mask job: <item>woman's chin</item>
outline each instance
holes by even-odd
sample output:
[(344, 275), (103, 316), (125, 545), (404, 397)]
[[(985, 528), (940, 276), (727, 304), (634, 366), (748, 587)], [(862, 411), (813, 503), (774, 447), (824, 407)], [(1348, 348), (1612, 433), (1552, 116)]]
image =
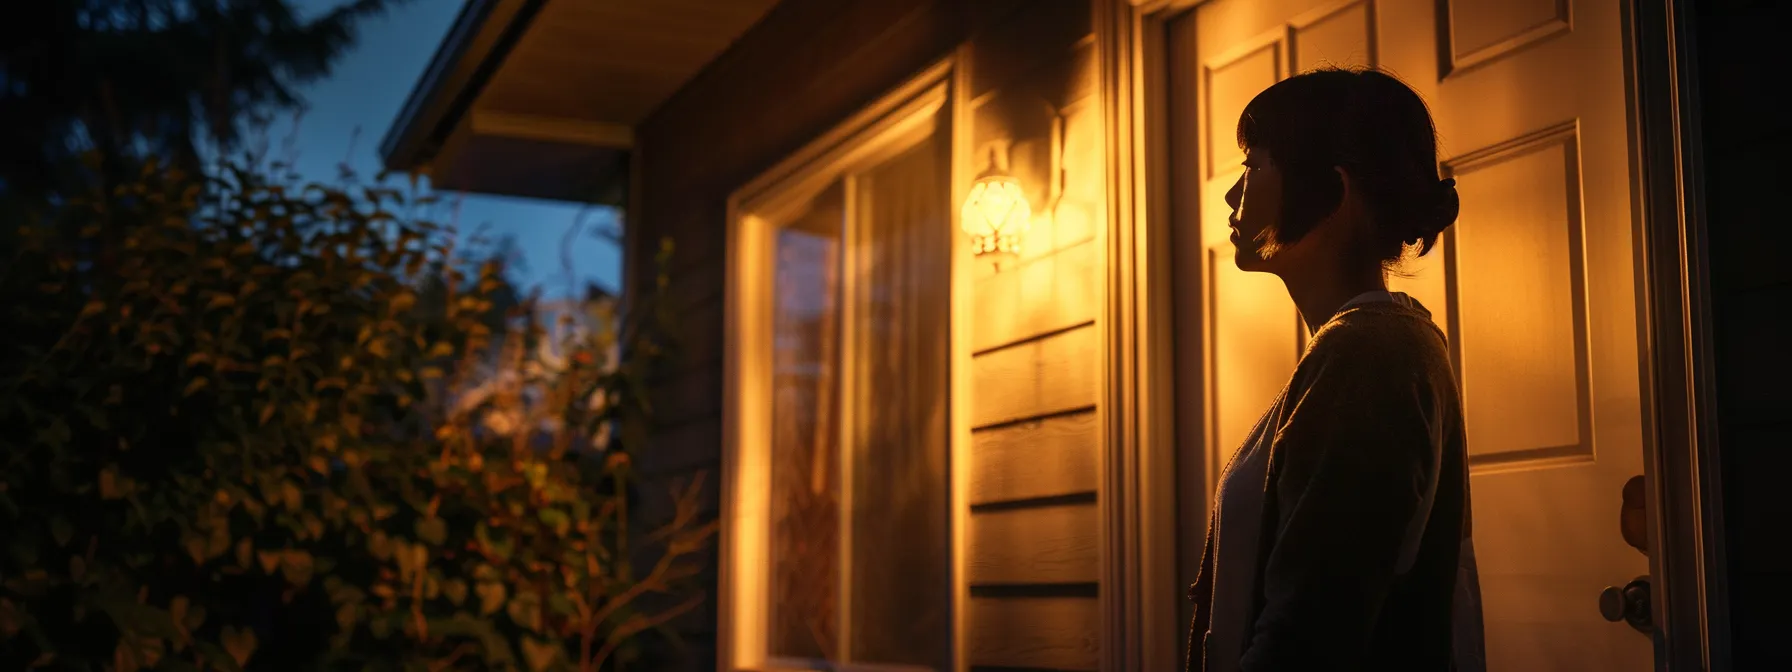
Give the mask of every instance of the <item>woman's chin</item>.
[(1247, 272), (1261, 272), (1266, 271), (1267, 261), (1260, 256), (1260, 250), (1254, 247), (1247, 247), (1238, 245), (1238, 240), (1234, 237), (1235, 256), (1234, 256), (1235, 264), (1239, 270)]

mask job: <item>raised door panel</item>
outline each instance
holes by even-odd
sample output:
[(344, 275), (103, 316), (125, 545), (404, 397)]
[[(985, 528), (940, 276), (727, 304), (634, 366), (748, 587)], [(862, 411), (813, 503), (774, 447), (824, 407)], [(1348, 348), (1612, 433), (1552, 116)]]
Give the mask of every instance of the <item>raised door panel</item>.
[(1475, 466), (1592, 459), (1587, 371), (1585, 283), (1581, 228), (1579, 157), (1576, 128), (1571, 124), (1450, 161), (1445, 166), (1461, 180), (1460, 194), (1467, 205), (1453, 232), (1450, 249), (1457, 307), (1453, 328), (1468, 431), (1473, 438), (1469, 457)]
[(1324, 6), (1292, 21), (1289, 27), (1289, 60), (1295, 73), (1326, 66), (1346, 68), (1376, 65), (1375, 14), (1372, 0), (1348, 0), (1341, 4)]

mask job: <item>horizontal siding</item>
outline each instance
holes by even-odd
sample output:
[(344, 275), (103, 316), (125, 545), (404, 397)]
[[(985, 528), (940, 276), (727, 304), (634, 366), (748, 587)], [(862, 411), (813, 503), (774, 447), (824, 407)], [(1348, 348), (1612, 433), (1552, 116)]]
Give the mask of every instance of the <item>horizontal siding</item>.
[(1091, 597), (1030, 597), (1026, 598), (971, 598), (966, 620), (971, 634), (966, 644), (966, 654), (971, 666), (978, 666), (1059, 670), (1096, 670), (1099, 666), (1100, 615), (1098, 601)]
[(1094, 406), (1099, 396), (1099, 335), (1093, 323), (1077, 328), (979, 355), (972, 362), (973, 426), (978, 428)]
[(1098, 271), (1101, 266), (1103, 251), (1096, 240), (1086, 240), (1045, 257), (1028, 261), (1010, 270), (979, 279), (975, 286), (974, 299), (975, 310), (970, 312), (973, 328), (973, 350), (981, 352), (1039, 334), (1065, 329), (1095, 319), (1101, 302), (1102, 285)]
[[(1100, 106), (1092, 104), (1096, 86), (1090, 3), (1080, 0), (1033, 2), (994, 29), (978, 35), (970, 49), (969, 129), (970, 165), (980, 170), (991, 148), (1007, 147), (1008, 168), (1020, 179), (1037, 213), (1018, 257), (997, 264), (979, 259), (973, 277), (972, 306), (961, 308), (971, 321), (971, 426), (966, 575), (972, 597), (967, 611), (965, 648), (972, 670), (1094, 670), (1100, 667), (1102, 619), (1099, 603), (1102, 549), (1100, 494), (1102, 364), (1100, 323), (1104, 292), (1105, 153), (1101, 151)], [(1062, 174), (1053, 174), (1053, 112), (1063, 114)], [(1048, 186), (1060, 178), (1064, 188), (1055, 200)]]
[(1086, 410), (1032, 420), (980, 430), (973, 434), (970, 458), (969, 499), (971, 505), (1095, 492), (1098, 486), (1100, 447), (1099, 429), (1096, 411)]
[(973, 586), (993, 585), (1093, 583), (1099, 580), (1099, 513), (1093, 502), (1075, 504), (1042, 506), (973, 513), (969, 527), (968, 577)]

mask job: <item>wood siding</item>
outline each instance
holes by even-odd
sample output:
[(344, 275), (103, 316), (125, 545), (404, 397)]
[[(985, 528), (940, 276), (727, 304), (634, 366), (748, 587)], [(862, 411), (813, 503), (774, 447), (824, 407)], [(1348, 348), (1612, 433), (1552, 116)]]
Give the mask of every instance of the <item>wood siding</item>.
[[(967, 606), (966, 653), (972, 668), (1097, 670), (1101, 654), (1099, 476), (1101, 472), (1102, 320), (1105, 257), (1100, 231), (1105, 211), (1105, 160), (1095, 78), (1092, 9), (1087, 1), (1034, 3), (972, 39), (969, 67), (969, 129), (971, 157), (961, 157), (974, 173), (984, 168), (992, 148), (1006, 148), (1009, 171), (1019, 178), (1036, 213), (1020, 257), (997, 264), (979, 259), (973, 287), (974, 305), (958, 309), (972, 321), (970, 499), (966, 556), (971, 602)], [(1061, 196), (1052, 194), (1054, 133), (1060, 133)]]
[(1101, 441), (1097, 415), (1092, 408), (986, 428), (974, 433), (970, 456), (971, 472), (969, 499), (971, 506), (1076, 495), (1095, 492), (1098, 484), (1099, 454), (1090, 448)]
[(1092, 597), (1055, 597), (995, 598), (973, 597), (968, 608), (969, 630), (974, 634), (965, 645), (974, 670), (980, 667), (1037, 670), (1093, 670), (1098, 668), (1100, 619), (1097, 603)]

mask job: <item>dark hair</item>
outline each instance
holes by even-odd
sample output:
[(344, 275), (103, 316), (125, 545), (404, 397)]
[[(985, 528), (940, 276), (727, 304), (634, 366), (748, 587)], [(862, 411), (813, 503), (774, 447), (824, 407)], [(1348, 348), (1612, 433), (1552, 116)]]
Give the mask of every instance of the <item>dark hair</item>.
[(1366, 207), (1373, 227), (1362, 251), (1389, 267), (1403, 259), (1407, 245), (1418, 245), (1420, 255), (1430, 252), (1441, 232), (1456, 220), (1460, 206), (1453, 180), (1438, 180), (1436, 127), (1422, 98), (1406, 84), (1381, 70), (1321, 68), (1283, 80), (1257, 95), (1246, 107), (1237, 126), (1239, 147), (1257, 151), (1267, 150), (1283, 174), (1283, 218), (1274, 234), (1281, 243), (1294, 243), (1340, 205), (1343, 185), (1334, 168), (1343, 168)]

